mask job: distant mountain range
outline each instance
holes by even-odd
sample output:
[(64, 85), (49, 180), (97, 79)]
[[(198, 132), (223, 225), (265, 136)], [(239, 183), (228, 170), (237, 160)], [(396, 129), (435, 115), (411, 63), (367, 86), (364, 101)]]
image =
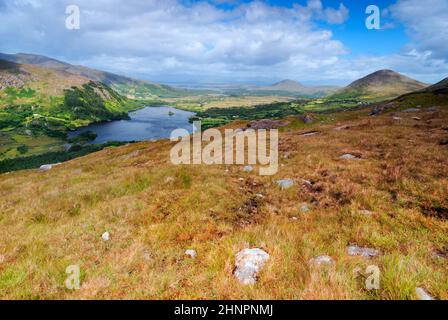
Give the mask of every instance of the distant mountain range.
[(86, 67), (73, 65), (54, 59), (39, 55), (21, 53), (15, 54), (6, 54), (0, 53), (0, 60), (3, 60), (23, 65), (30, 65), (51, 70), (71, 76), (75, 76), (102, 83), (108, 85), (121, 94), (130, 98), (153, 99), (167, 97), (175, 97), (184, 93), (180, 90), (168, 86), (135, 79)]
[(360, 79), (355, 81), (348, 86), (336, 93), (332, 98), (354, 98), (370, 100), (378, 100), (392, 98), (408, 93), (421, 90), (429, 86), (429, 84), (423, 83), (391, 70), (379, 70)]
[(324, 96), (336, 92), (341, 87), (333, 86), (315, 86), (317, 87), (306, 86), (296, 81), (292, 80), (284, 80), (274, 84), (270, 86), (259, 87), (255, 90), (263, 91), (286, 92), (292, 92), (303, 95), (314, 96)]

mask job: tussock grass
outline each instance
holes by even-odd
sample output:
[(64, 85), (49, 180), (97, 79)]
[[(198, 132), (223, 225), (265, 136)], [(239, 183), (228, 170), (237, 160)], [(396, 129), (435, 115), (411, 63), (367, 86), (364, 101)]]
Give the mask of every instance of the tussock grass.
[[(310, 126), (321, 134), (308, 137), (299, 136), (305, 128), (294, 122), (280, 133), (281, 167), (277, 176), (263, 177), (243, 172), (241, 166), (172, 166), (169, 161), (170, 141), (140, 143), (105, 150), (63, 164), (48, 172), (32, 170), (0, 175), (0, 253), (4, 258), (0, 266), (0, 297), (16, 299), (415, 299), (415, 287), (421, 286), (438, 299), (448, 299), (448, 263), (445, 255), (448, 242), (448, 225), (446, 211), (448, 204), (448, 149), (437, 142), (446, 136), (447, 111), (443, 110), (418, 123), (406, 114), (400, 122), (390, 120), (390, 114), (368, 119), (362, 111), (335, 114), (332, 120)], [(243, 287), (232, 276), (235, 254), (246, 247), (262, 248), (272, 255), (255, 286)], [(363, 277), (355, 275), (354, 270), (365, 270), (368, 265), (377, 265), (381, 271), (381, 289), (376, 291), (366, 291)], [(65, 267), (78, 263), (82, 271), (82, 287), (78, 292), (65, 289)], [(347, 256), (347, 247), (350, 243), (381, 250), (381, 255), (371, 259)], [(308, 265), (310, 258), (327, 254), (335, 260), (333, 266), (317, 268)], [(282, 191), (275, 182), (282, 178), (294, 179), (295, 186)], [(358, 154), (363, 160), (343, 160), (338, 157), (345, 153)], [(185, 249), (196, 249), (198, 257), (191, 260), (184, 255)], [(309, 204), (311, 211), (303, 214), (298, 210), (303, 203)], [(102, 241), (101, 236), (106, 230), (112, 235), (109, 242)], [(360, 210), (370, 210), (372, 215), (360, 215)], [(346, 130), (333, 130), (340, 125), (348, 125)], [(256, 193), (262, 193), (265, 198), (254, 200)], [(311, 186), (304, 183), (303, 179), (311, 181)], [(288, 151), (289, 158), (281, 156)]]

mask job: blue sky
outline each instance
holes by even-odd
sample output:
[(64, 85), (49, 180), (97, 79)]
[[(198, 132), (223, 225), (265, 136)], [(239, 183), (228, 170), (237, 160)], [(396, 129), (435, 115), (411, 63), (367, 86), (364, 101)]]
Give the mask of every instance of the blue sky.
[[(159, 82), (268, 83), (284, 79), (292, 79), (308, 84), (346, 84), (373, 71), (389, 68), (426, 82), (436, 82), (448, 76), (448, 0), (298, 0), (243, 0), (210, 0), (206, 1), (186, 0), (46, 0), (0, 0), (0, 51), (9, 53), (26, 52), (46, 55), (70, 62)], [(66, 30), (65, 25), (65, 7), (71, 4), (78, 5), (81, 13), (79, 30)], [(381, 30), (368, 30), (365, 26), (367, 5), (377, 5), (381, 11)]]

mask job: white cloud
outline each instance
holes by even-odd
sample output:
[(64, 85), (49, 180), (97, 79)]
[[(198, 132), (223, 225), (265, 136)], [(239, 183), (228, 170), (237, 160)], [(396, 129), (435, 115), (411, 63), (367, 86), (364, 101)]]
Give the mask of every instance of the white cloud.
[[(396, 6), (390, 8), (390, 13), (408, 26), (409, 30), (415, 30), (415, 42), (422, 45), (410, 48), (405, 53), (378, 57), (365, 56), (347, 58), (348, 49), (341, 41), (334, 38), (330, 25), (344, 23), (349, 17), (348, 9), (341, 3), (334, 7), (325, 7), (320, 0), (309, 0), (306, 5), (294, 5), (290, 8), (272, 6), (260, 1), (239, 4), (234, 0), (215, 0), (208, 2), (192, 2), (177, 0), (61, 0), (9, 0), (6, 5), (0, 6), (0, 42), (2, 51), (39, 53), (109, 71), (160, 81), (260, 81), (269, 82), (277, 79), (290, 78), (302, 81), (347, 82), (375, 70), (385, 67), (435, 80), (447, 68), (442, 59), (447, 28), (436, 33), (433, 38), (427, 36), (434, 26), (408, 17), (409, 3), (417, 5), (417, 0), (399, 0)], [(65, 7), (75, 2), (81, 8), (81, 28), (78, 32), (65, 29)], [(435, 26), (447, 26), (445, 22), (437, 12)], [(442, 0), (430, 0), (437, 9), (443, 12)], [(226, 10), (217, 8), (215, 3), (231, 5)], [(436, 76), (435, 65), (440, 70)]]
[(403, 24), (407, 30), (410, 37), (413, 41), (411, 45), (418, 50), (431, 53), (434, 58), (448, 60), (448, 0), (428, 0), (424, 1), (416, 0), (400, 0), (389, 8), (392, 15)]

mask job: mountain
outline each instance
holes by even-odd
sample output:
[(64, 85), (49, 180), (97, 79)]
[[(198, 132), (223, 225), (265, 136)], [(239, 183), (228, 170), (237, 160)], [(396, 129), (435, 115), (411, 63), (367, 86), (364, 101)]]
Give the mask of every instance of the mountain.
[(10, 87), (15, 88), (22, 88), (27, 87), (46, 95), (57, 96), (63, 95), (65, 89), (82, 86), (84, 84), (89, 82), (90, 80), (86, 77), (69, 73), (61, 69), (51, 69), (39, 66), (26, 64), (21, 64), (4, 60), (0, 60), (0, 90)]
[(292, 80), (284, 80), (279, 82), (278, 82), (270, 86), (265, 87), (261, 87), (258, 89), (262, 90), (283, 91), (289, 91), (293, 92), (302, 91), (307, 88), (304, 85), (296, 81)]
[(121, 94), (130, 98), (145, 99), (155, 99), (165, 97), (176, 97), (185, 94), (185, 90), (178, 90), (168, 86), (135, 79), (86, 67), (82, 66), (73, 65), (54, 59), (44, 56), (24, 53), (12, 54), (4, 54), (0, 53), (0, 59), (20, 64), (25, 64), (32, 65), (73, 75), (82, 77), (97, 82), (101, 82), (109, 86)]
[(370, 100), (392, 98), (411, 92), (421, 90), (429, 86), (428, 85), (391, 70), (379, 70), (360, 79), (355, 81), (345, 88), (333, 95), (332, 98), (357, 98)]
[(273, 92), (285, 92), (294, 93), (298, 95), (313, 96), (324, 96), (333, 93), (339, 89), (339, 87), (333, 86), (323, 86), (309, 87), (302, 84), (296, 81), (292, 80), (284, 80), (274, 84), (270, 86), (258, 87), (254, 90), (260, 91)]

